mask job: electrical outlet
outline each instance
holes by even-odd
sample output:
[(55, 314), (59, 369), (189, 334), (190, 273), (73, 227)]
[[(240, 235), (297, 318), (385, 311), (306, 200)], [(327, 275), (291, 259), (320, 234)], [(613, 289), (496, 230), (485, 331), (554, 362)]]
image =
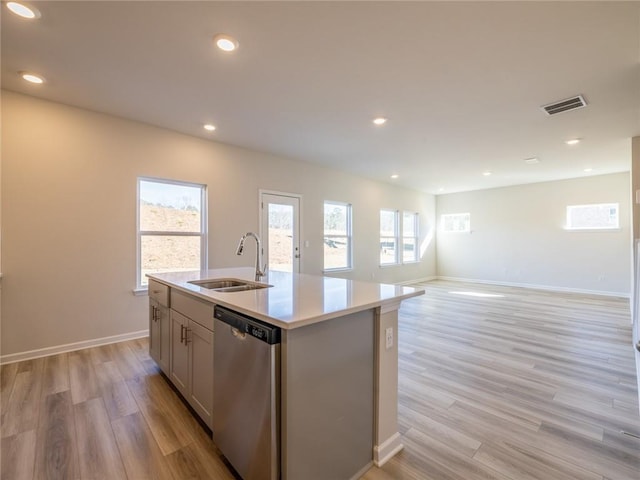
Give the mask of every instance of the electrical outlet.
[(385, 334), (386, 338), (386, 349), (388, 349), (392, 348), (394, 343), (393, 334), (393, 329), (393, 327), (386, 328)]

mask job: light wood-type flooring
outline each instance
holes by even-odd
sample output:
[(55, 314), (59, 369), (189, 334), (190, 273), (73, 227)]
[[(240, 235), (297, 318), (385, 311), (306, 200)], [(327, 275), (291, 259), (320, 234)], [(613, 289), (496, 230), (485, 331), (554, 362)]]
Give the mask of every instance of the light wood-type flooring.
[[(640, 480), (640, 427), (628, 303), (627, 299), (554, 293), (533, 290), (438, 281), (424, 284), (427, 294), (402, 303), (398, 336), (399, 352), (399, 425), (405, 449), (383, 467), (370, 469), (363, 480), (474, 480), (478, 479), (521, 480)], [(2, 366), (1, 370), (1, 480), (30, 479), (175, 479), (234, 479), (213, 443), (149, 358), (146, 338)]]

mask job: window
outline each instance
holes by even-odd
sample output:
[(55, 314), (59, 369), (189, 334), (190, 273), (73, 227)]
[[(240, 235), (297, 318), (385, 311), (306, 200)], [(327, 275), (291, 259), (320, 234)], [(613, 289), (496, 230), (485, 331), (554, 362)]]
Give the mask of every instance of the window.
[(418, 252), (417, 248), (418, 244), (418, 214), (411, 212), (403, 212), (402, 237), (403, 248), (402, 251), (402, 259), (403, 263), (410, 263), (418, 261)]
[(352, 268), (352, 225), (351, 212), (352, 208), (350, 204), (328, 201), (324, 201), (324, 270), (348, 269)]
[(380, 265), (393, 265), (399, 263), (398, 254), (398, 211), (392, 210), (386, 210), (384, 209), (380, 211)]
[(588, 230), (619, 229), (619, 203), (610, 203), (608, 204), (602, 204), (580, 205), (567, 206), (566, 216), (567, 214), (566, 228), (570, 230)]
[(137, 274), (137, 285), (139, 289), (147, 286), (148, 280), (145, 274), (173, 271), (184, 271), (205, 269), (207, 265), (206, 248), (207, 244), (206, 225), (206, 186), (202, 185), (150, 178), (138, 178), (138, 222), (137, 249), (138, 253)]
[(441, 225), (442, 231), (447, 232), (470, 232), (470, 213), (460, 213), (458, 214), (445, 214), (441, 215)]

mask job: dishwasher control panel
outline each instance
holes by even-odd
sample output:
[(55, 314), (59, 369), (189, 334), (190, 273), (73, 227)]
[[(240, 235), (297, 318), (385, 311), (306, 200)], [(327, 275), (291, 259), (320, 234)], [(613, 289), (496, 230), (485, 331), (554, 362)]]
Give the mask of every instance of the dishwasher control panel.
[(280, 328), (231, 310), (216, 305), (214, 312), (214, 317), (219, 320), (244, 333), (271, 345), (280, 343), (281, 336), (280, 333)]

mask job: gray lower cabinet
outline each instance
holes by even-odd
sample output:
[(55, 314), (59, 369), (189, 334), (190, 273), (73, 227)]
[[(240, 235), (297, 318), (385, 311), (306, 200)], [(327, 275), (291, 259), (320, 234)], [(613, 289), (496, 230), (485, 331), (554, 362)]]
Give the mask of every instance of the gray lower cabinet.
[(149, 353), (166, 375), (169, 371), (170, 365), (170, 323), (169, 308), (170, 304), (169, 287), (154, 281), (150, 279), (149, 286)]
[(205, 423), (211, 428), (213, 396), (213, 305), (171, 290), (172, 307), (170, 311), (171, 357), (169, 378)]
[(161, 305), (154, 299), (150, 299), (149, 318), (149, 352), (151, 356), (165, 373), (169, 373), (170, 363), (170, 327), (169, 308)]
[(171, 358), (170, 379), (182, 394), (187, 397), (188, 393), (189, 375), (188, 366), (189, 368), (189, 346), (185, 339), (185, 335), (186, 331), (189, 326), (189, 319), (175, 310), (171, 310)]
[(192, 406), (200, 415), (208, 426), (212, 427), (213, 389), (213, 353), (214, 349), (213, 336), (213, 332), (193, 321), (190, 322), (189, 343), (191, 351), (189, 357), (189, 380), (190, 386), (188, 399)]

